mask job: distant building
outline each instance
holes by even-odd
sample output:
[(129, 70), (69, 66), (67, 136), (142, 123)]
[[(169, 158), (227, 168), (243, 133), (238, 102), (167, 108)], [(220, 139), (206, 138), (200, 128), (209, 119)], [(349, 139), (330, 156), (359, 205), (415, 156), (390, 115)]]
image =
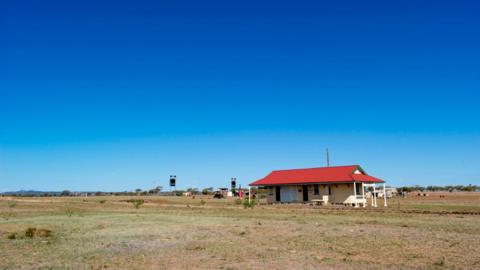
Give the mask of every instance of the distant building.
[(220, 194), (222, 194), (223, 197), (232, 197), (233, 194), (232, 193), (228, 188), (219, 188), (218, 190)]
[(278, 203), (319, 202), (325, 204), (339, 204), (366, 207), (365, 187), (372, 186), (375, 188), (375, 184), (384, 183), (384, 181), (369, 175), (358, 165), (352, 165), (350, 166), (322, 167), (316, 168), (281, 170), (273, 171), (265, 177), (250, 184), (250, 186), (259, 186), (267, 188), (267, 203)]
[(375, 192), (371, 192), (371, 193), (376, 195), (377, 198), (383, 198), (383, 197), (385, 193), (387, 198), (391, 198), (398, 195), (398, 192), (396, 188), (392, 187), (385, 187), (385, 192), (383, 189), (375, 190)]

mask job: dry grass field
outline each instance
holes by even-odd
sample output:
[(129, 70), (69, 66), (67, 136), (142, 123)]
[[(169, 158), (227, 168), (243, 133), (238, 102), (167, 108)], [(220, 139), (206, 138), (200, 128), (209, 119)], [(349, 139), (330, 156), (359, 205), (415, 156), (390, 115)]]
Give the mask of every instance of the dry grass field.
[(444, 198), (437, 194), (426, 197), (413, 197), (388, 200), (389, 207), (359, 209), (302, 205), (260, 205), (248, 210), (231, 200), (202, 197), (191, 198), (175, 197), (142, 197), (146, 203), (136, 209), (127, 197), (51, 198), (16, 198), (0, 197), (0, 269), (480, 269), (480, 193), (446, 193)]

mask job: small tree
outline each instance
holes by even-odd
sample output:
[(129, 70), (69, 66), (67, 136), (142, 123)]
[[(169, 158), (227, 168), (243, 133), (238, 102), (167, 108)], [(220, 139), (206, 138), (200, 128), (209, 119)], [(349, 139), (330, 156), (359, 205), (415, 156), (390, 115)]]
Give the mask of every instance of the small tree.
[(472, 192), (477, 190), (477, 186), (475, 185), (473, 185), (469, 184), (469, 185), (464, 187), (463, 190), (463, 191), (467, 191)]
[(67, 190), (65, 190), (61, 192), (60, 195), (61, 196), (71, 196), (72, 195), (71, 191)]
[(159, 194), (160, 194), (163, 189), (163, 187), (162, 186), (158, 186), (153, 189), (151, 189), (147, 192), (152, 195)]
[(210, 188), (205, 188), (202, 190), (202, 194), (205, 195), (211, 195), (213, 192), (213, 187), (208, 187)]

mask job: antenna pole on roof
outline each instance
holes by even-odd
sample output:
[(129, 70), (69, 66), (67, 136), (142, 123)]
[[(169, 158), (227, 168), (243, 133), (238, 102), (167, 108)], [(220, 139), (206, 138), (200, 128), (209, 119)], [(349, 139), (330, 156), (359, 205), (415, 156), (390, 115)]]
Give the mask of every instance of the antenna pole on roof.
[(327, 147), (326, 152), (327, 166), (328, 167), (330, 167), (330, 159), (329, 150)]

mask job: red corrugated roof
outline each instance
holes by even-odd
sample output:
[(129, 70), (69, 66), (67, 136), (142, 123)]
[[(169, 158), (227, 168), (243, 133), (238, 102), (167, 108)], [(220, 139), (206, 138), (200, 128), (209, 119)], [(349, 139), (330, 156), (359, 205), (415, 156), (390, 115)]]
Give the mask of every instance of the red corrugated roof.
[[(250, 184), (252, 186), (279, 185), (315, 183), (331, 183), (354, 182), (377, 183), (383, 183), (384, 181), (380, 179), (367, 175), (359, 165), (352, 165), (348, 166), (324, 167), (314, 168), (283, 170), (273, 171), (265, 177)], [(357, 174), (353, 173), (358, 169), (362, 174)]]

